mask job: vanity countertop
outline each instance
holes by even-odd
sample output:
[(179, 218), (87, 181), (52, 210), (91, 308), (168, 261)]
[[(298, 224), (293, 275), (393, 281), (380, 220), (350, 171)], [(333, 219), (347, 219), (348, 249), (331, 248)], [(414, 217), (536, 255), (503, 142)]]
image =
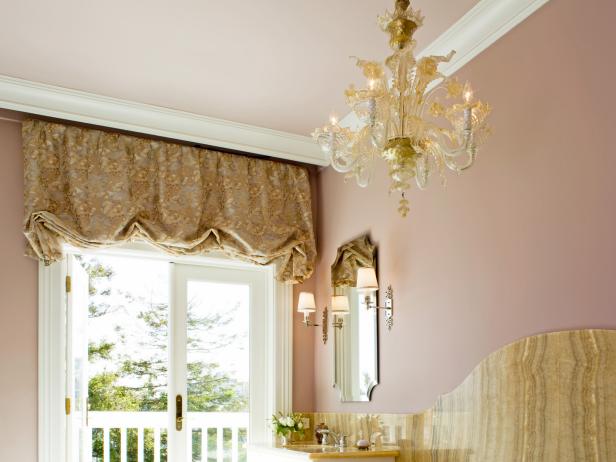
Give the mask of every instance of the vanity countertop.
[(332, 446), (324, 446), (309, 442), (307, 443), (297, 443), (286, 446), (270, 445), (251, 445), (249, 452), (255, 452), (275, 454), (279, 455), (284, 454), (290, 459), (303, 460), (360, 459), (376, 459), (391, 458), (391, 461), (399, 455), (399, 448), (394, 446), (387, 446), (379, 448), (364, 450), (357, 449), (356, 447), (347, 447), (342, 449)]

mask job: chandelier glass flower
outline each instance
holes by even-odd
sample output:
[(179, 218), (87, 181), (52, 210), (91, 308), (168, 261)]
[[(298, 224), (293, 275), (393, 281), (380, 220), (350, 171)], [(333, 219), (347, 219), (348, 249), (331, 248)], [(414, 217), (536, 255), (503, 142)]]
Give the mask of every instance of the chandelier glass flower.
[(394, 13), (387, 12), (378, 19), (380, 27), (390, 35), (390, 46), (394, 52), (383, 63), (356, 59), (367, 81), (365, 88), (355, 88), (352, 84), (345, 92), (347, 103), (360, 121), (361, 128), (354, 130), (339, 125), (333, 117), (329, 124), (314, 131), (312, 135), (330, 158), (332, 167), (339, 172), (345, 173), (347, 178), (355, 178), (359, 186), (366, 187), (372, 179), (375, 161), (379, 156), (387, 163), (391, 182), (391, 191), (401, 193), (399, 212), (404, 217), (409, 211), (409, 203), (405, 193), (414, 181), (421, 190), (425, 188), (429, 178), (434, 171), (439, 173), (444, 184), (446, 168), (460, 174), (474, 163), (478, 149), (490, 133), (485, 120), (491, 111), (489, 105), (475, 99), (470, 83), (462, 84), (455, 78), (447, 78), (439, 72), (439, 65), (450, 61), (455, 52), (442, 56), (428, 56), (416, 59), (414, 55), (416, 43), (412, 36), (423, 21), (420, 11), (412, 9), (409, 0), (396, 0)]

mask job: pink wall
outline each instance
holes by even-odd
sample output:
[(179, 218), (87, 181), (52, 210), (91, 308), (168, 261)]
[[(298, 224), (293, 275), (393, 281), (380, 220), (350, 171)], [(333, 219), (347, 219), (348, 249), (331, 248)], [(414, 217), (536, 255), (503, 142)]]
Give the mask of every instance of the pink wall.
[[(318, 328), (309, 328), (302, 325), (303, 315), (294, 310), (293, 355), (293, 411), (298, 412), (312, 412), (315, 408), (314, 363), (315, 363), (314, 332)], [(316, 292), (314, 276), (304, 284), (294, 287), (294, 300), (293, 307), (297, 307), (297, 300), (300, 291)], [(312, 321), (318, 321), (312, 314)]]
[[(34, 462), (36, 458), (37, 413), (37, 338), (37, 262), (23, 256), (24, 238), (21, 231), (23, 214), (23, 177), (20, 124), (0, 120), (0, 157), (2, 164), (0, 171), (0, 254), (2, 258), (0, 271), (0, 461)], [(9, 114), (1, 112), (0, 116)]]
[(331, 347), (315, 340), (316, 410), (351, 412), (411, 412), (432, 406), (438, 395), (455, 388), (484, 356), (513, 340), (541, 332), (590, 327), (616, 328), (616, 195), (614, 139), (616, 92), (614, 88), (613, 33), (614, 2), (553, 0), (461, 70), (461, 77), (471, 79), (480, 96), (493, 104), (494, 133), (472, 169), (460, 177), (449, 176), (446, 191), (435, 180), (426, 192), (411, 192), (411, 214), (404, 220), (396, 213), (397, 197), (388, 197), (388, 181), (382, 167), (370, 189), (362, 190), (328, 168), (319, 177), (319, 263), (316, 281), (319, 306), (327, 302), (330, 265), (338, 245), (368, 230), (379, 247), (380, 283), (393, 285), (395, 296), (395, 323), (392, 331), (380, 330), (381, 384), (375, 390), (370, 404), (341, 404), (332, 385)]
[[(303, 284), (294, 286), (293, 319), (294, 326), (293, 339), (293, 411), (298, 412), (312, 412), (315, 407), (314, 366), (315, 361), (314, 338), (313, 334), (316, 329), (306, 327), (302, 324), (303, 315), (298, 313), (295, 309), (300, 291), (316, 292), (315, 286), (316, 278), (313, 277)], [(312, 196), (312, 205), (313, 219), (315, 223), (315, 235), (318, 215), (317, 173), (316, 168), (310, 170), (310, 176)]]

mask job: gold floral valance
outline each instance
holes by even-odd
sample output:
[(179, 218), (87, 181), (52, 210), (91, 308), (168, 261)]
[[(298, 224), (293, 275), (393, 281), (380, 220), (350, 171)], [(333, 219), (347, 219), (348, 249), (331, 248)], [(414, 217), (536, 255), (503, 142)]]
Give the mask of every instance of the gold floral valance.
[(23, 124), (23, 139), (25, 194), (25, 212), (24, 231), (29, 244), (29, 253), (47, 262), (62, 259), (62, 244), (67, 243), (82, 248), (109, 246), (133, 240), (144, 240), (171, 254), (202, 254), (219, 250), (232, 257), (260, 264), (277, 263), (279, 281), (300, 282), (309, 277), (313, 271), (316, 255), (311, 206), (311, 195), (308, 170), (298, 166), (92, 129), (28, 119)]
[(357, 270), (362, 267), (375, 267), (376, 261), (375, 255), (376, 251), (376, 247), (371, 243), (368, 235), (365, 235), (339, 246), (335, 260), (331, 267), (331, 282), (333, 288), (340, 287), (352, 287), (356, 285), (356, 280)]

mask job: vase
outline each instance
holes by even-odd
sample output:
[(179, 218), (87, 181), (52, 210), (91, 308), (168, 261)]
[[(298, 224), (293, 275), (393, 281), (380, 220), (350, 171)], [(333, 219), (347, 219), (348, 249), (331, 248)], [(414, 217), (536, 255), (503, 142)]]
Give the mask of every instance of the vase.
[(283, 446), (287, 446), (290, 444), (291, 440), (291, 435), (289, 434), (281, 434), (280, 437), (281, 445)]

